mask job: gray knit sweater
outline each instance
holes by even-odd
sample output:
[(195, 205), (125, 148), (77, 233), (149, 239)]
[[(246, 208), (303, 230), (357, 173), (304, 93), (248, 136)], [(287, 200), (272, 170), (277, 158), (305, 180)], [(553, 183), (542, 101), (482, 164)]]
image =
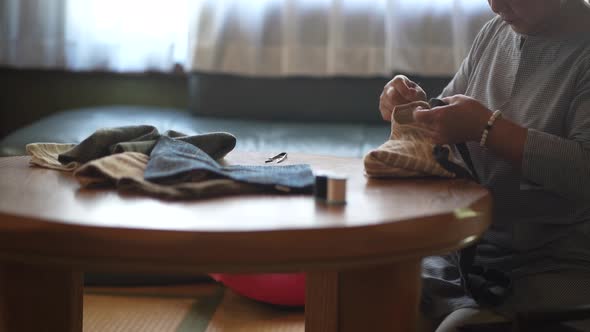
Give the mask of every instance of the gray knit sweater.
[[(585, 289), (567, 289), (554, 293), (585, 297), (590, 304), (590, 196), (590, 33), (569, 35), (558, 39), (519, 35), (497, 16), (485, 25), (457, 74), (443, 92), (442, 96), (462, 94), (475, 98), (492, 110), (502, 110), (503, 116), (529, 129), (521, 171), (515, 169), (507, 162), (475, 143), (468, 144), (479, 178), (492, 192), (494, 199), (494, 221), (478, 249), (477, 263), (507, 271), (515, 280), (533, 279), (544, 274), (557, 275), (563, 272), (576, 275), (577, 284), (568, 283), (573, 287)], [(435, 257), (425, 259), (425, 297), (434, 315), (442, 315), (459, 307), (473, 306), (473, 302), (456, 294), (444, 296), (445, 287), (459, 282), (452, 268), (454, 259)], [(529, 309), (526, 304), (529, 290), (516, 289), (516, 311)], [(573, 302), (548, 297), (529, 305), (534, 307)], [(554, 277), (550, 284), (540, 287), (555, 287)]]

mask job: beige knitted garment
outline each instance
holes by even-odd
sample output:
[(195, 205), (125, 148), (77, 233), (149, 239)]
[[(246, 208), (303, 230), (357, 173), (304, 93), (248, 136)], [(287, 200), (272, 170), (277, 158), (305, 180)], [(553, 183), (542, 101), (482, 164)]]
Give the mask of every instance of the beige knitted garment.
[[(412, 123), (403, 125), (396, 122), (394, 115), (398, 108), (392, 113), (391, 126), (391, 134), (390, 139), (378, 148), (369, 152), (364, 159), (365, 170), (367, 175), (371, 177), (396, 177), (400, 178), (411, 177), (419, 177), (434, 176), (448, 178), (454, 178), (455, 174), (444, 169), (436, 160), (433, 153), (434, 146), (425, 129)], [(457, 164), (463, 165), (462, 160), (450, 153), (449, 160)], [(400, 107), (403, 108), (410, 106), (415, 108), (420, 106), (425, 107), (429, 105), (426, 103), (414, 103)]]
[(78, 168), (80, 164), (76, 162), (71, 162), (65, 165), (58, 161), (58, 156), (76, 146), (76, 144), (45, 143), (44, 143), (33, 143), (26, 146), (26, 153), (31, 156), (30, 164), (34, 166), (58, 170), (62, 171), (71, 172)]

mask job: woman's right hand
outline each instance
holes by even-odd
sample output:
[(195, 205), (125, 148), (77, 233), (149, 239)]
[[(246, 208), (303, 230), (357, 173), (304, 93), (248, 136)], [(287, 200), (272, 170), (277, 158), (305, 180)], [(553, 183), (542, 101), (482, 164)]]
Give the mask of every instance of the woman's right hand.
[(382, 116), (385, 121), (391, 121), (392, 112), (396, 106), (406, 104), (417, 101), (426, 101), (427, 97), (423, 89), (417, 84), (404, 75), (397, 75), (389, 82), (385, 86), (380, 98), (380, 111)]

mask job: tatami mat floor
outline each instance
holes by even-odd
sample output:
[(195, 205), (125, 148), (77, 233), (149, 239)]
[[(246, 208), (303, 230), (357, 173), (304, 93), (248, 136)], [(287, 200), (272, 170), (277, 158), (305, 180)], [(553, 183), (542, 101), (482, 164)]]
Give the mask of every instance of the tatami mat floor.
[(304, 332), (304, 314), (302, 309), (288, 309), (271, 306), (252, 301), (212, 283), (201, 283), (203, 284), (156, 287), (117, 288), (100, 288), (94, 287), (86, 288), (84, 298), (84, 332), (227, 332)]

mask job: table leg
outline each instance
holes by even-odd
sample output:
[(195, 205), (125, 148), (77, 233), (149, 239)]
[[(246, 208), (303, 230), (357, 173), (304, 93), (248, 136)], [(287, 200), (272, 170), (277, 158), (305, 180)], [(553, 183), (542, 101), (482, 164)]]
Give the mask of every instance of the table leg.
[(47, 267), (2, 263), (0, 267), (0, 332), (8, 332), (17, 331), (21, 332), (46, 331), (82, 332), (83, 282), (83, 273), (70, 270)]
[(419, 312), (419, 304), (421, 288), (421, 259), (411, 260), (390, 265), (334, 272), (312, 272), (307, 274), (306, 306), (305, 311), (305, 332), (348, 332), (369, 331), (408, 332), (416, 331)]

